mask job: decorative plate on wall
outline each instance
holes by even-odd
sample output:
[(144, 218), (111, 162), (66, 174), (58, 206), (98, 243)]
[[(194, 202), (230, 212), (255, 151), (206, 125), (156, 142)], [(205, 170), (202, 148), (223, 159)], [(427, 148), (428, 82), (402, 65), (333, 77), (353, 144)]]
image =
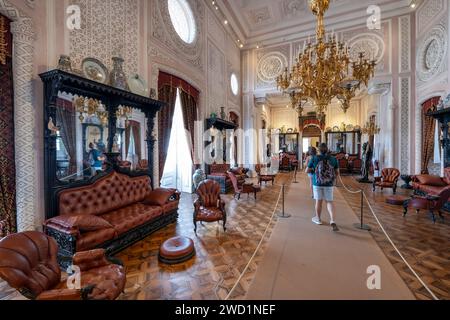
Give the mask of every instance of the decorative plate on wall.
[(341, 129), (337, 126), (336, 126), (334, 127), (333, 128), (333, 132), (339, 132), (340, 130)]
[(347, 125), (346, 128), (347, 131), (354, 131), (354, 126), (350, 124), (351, 125)]
[(143, 79), (137, 74), (134, 74), (128, 78), (128, 85), (130, 89), (131, 92), (135, 94), (147, 97), (149, 96), (149, 91), (147, 82)]
[(360, 131), (361, 129), (361, 127), (359, 126), (355, 126), (354, 130), (356, 131)]
[(108, 70), (103, 63), (98, 60), (94, 58), (87, 58), (83, 60), (82, 64), (82, 68), (83, 74), (87, 79), (95, 81), (100, 83), (105, 84), (108, 82)]

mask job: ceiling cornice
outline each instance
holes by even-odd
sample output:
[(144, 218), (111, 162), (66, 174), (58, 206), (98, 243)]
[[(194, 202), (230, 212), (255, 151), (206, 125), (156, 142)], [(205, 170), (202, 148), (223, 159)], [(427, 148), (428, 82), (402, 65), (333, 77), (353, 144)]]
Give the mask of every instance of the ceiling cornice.
[[(234, 0), (221, 0), (217, 2), (235, 30), (245, 45), (243, 49), (250, 49), (256, 46), (271, 46), (287, 42), (296, 41), (315, 34), (315, 26), (316, 22), (315, 17), (311, 14), (296, 21), (294, 20), (272, 25), (272, 27), (262, 26), (255, 31), (251, 32), (245, 19), (242, 19), (242, 13), (239, 12), (240, 18), (236, 13)], [(330, 32), (333, 29), (337, 31), (365, 24), (369, 16), (366, 12), (368, 2), (360, 1), (334, 7), (334, 10), (330, 10), (326, 17), (327, 28)], [(389, 0), (372, 1), (381, 8), (382, 16), (382, 20), (386, 21), (394, 17), (412, 13), (415, 9), (410, 8), (411, 0), (399, 0), (395, 1)], [(423, 1), (417, 0), (419, 6)], [(351, 5), (351, 10), (348, 9)]]

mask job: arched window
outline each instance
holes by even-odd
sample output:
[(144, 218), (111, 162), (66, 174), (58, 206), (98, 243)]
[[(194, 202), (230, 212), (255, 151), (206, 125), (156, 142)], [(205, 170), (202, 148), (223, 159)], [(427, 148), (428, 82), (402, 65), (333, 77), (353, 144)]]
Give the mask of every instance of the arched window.
[(187, 44), (191, 44), (195, 41), (197, 33), (197, 29), (195, 20), (193, 12), (187, 0), (168, 0), (168, 7), (169, 13), (173, 27), (181, 39)]
[(232, 93), (236, 96), (238, 95), (239, 91), (239, 82), (237, 77), (236, 74), (233, 73), (231, 76), (230, 82), (231, 88)]

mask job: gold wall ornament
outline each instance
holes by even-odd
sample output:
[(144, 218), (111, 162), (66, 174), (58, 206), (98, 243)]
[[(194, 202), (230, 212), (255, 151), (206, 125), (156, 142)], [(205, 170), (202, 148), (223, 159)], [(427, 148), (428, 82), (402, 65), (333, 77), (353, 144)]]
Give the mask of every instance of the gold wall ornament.
[[(277, 87), (284, 92), (293, 88), (300, 90), (304, 95), (315, 103), (318, 115), (321, 117), (325, 114), (326, 109), (333, 99), (339, 96), (344, 97), (345, 106), (346, 110), (350, 104), (350, 100), (354, 97), (354, 92), (361, 87), (361, 83), (367, 85), (370, 79), (374, 76), (376, 64), (375, 60), (370, 60), (365, 58), (364, 53), (360, 53), (359, 61), (351, 61), (348, 47), (335, 36), (334, 32), (327, 35), (324, 22), (324, 16), (329, 7), (330, 0), (309, 0), (309, 7), (317, 19), (316, 40), (315, 44), (308, 40), (304, 46), (302, 51), (296, 59), (291, 71), (287, 69), (277, 78)], [(350, 89), (344, 90), (348, 85), (352, 85)]]
[(5, 65), (7, 61), (8, 47), (7, 39), (6, 34), (8, 31), (6, 25), (6, 18), (0, 15), (0, 63), (4, 65)]

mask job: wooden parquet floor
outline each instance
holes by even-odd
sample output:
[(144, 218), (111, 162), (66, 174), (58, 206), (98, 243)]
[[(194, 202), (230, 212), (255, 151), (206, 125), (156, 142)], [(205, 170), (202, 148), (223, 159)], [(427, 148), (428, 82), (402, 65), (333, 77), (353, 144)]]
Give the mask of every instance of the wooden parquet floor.
[[(286, 183), (288, 192), (291, 174), (280, 174), (277, 178), (274, 186), (270, 185), (264, 186), (256, 201), (251, 197), (243, 196), (240, 201), (235, 200), (232, 195), (224, 195), (228, 217), (226, 234), (221, 225), (214, 223), (210, 224), (198, 225), (198, 237), (194, 234), (192, 218), (195, 195), (183, 194), (180, 203), (178, 223), (169, 226), (153, 234), (117, 255), (123, 261), (126, 268), (127, 278), (125, 293), (118, 300), (216, 300), (225, 299), (239, 278), (258, 245), (268, 225), (269, 231), (260, 250), (240, 282), (229, 299), (244, 299), (257, 267), (263, 256), (266, 243), (270, 236), (277, 219), (271, 219), (280, 194), (281, 184)], [(195, 258), (183, 264), (173, 266), (169, 266), (159, 263), (158, 258), (159, 247), (166, 239), (178, 235), (189, 236), (194, 240), (197, 254)], [(0, 300), (23, 299), (17, 292), (0, 280)], [(278, 204), (277, 211), (281, 209), (281, 203)]]
[[(232, 195), (224, 195), (228, 217), (227, 232), (223, 232), (221, 225), (215, 223), (199, 226), (197, 238), (194, 233), (192, 220), (194, 195), (183, 194), (180, 206), (178, 223), (170, 226), (154, 234), (119, 254), (118, 256), (124, 263), (127, 269), (127, 283), (125, 294), (119, 298), (125, 300), (175, 300), (179, 299), (188, 300), (218, 300), (225, 299), (243, 271), (258, 245), (268, 225), (271, 231), (277, 219), (270, 221), (280, 193), (280, 184), (289, 182), (290, 175), (282, 174), (277, 177), (276, 186), (267, 185), (258, 196), (258, 200), (245, 196), (239, 201), (235, 200)], [(176, 235), (190, 236), (194, 240), (197, 254), (193, 260), (177, 266), (169, 266), (159, 263), (157, 258), (160, 245), (167, 239)], [(243, 299), (253, 278), (257, 267), (264, 253), (265, 245), (261, 249), (231, 296), (230, 299)], [(270, 231), (263, 243), (270, 237)]]
[[(440, 220), (435, 224), (432, 223), (429, 213), (422, 211), (417, 215), (415, 210), (411, 210), (406, 218), (403, 218), (403, 208), (385, 203), (385, 197), (392, 194), (392, 190), (377, 191), (373, 193), (370, 185), (357, 183), (353, 177), (343, 177), (343, 182), (353, 190), (363, 188), (375, 212), (386, 231), (407, 261), (421, 278), (439, 299), (450, 300), (450, 217), (447, 213), (445, 222)], [(389, 242), (369, 210), (366, 203), (364, 213), (366, 223), (372, 228), (371, 234), (400, 275), (418, 299), (423, 300), (429, 300), (433, 298), (424, 288), (402, 260)], [(354, 195), (347, 192), (341, 187), (340, 191), (346, 200), (358, 216), (360, 215), (360, 195)], [(398, 194), (410, 195), (412, 191), (399, 189)]]

